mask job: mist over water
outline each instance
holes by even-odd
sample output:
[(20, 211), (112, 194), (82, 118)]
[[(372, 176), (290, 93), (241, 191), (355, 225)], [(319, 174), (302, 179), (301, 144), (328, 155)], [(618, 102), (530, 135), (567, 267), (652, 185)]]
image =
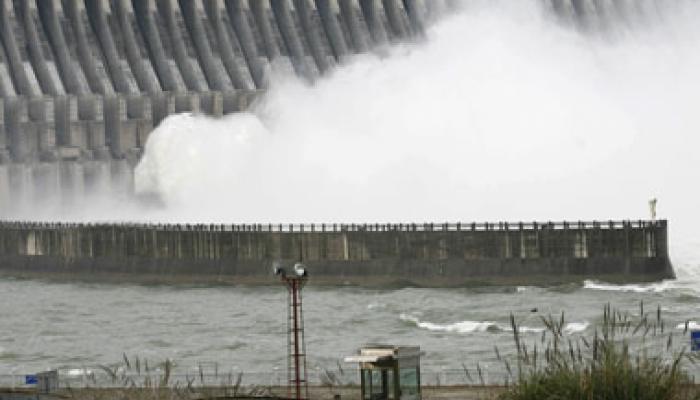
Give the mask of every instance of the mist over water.
[[(137, 192), (161, 199), (162, 207), (148, 207), (95, 200), (92, 205), (64, 215), (48, 214), (51, 219), (285, 223), (340, 222), (626, 219), (648, 218), (648, 199), (659, 198), (659, 217), (670, 220), (673, 263), (682, 278), (700, 274), (700, 235), (693, 231), (699, 216), (700, 146), (700, 28), (694, 16), (700, 15), (700, 4), (691, 1), (647, 2), (622, 16), (605, 9), (604, 18), (591, 18), (585, 28), (565, 23), (534, 1), (470, 1), (459, 14), (447, 17), (429, 28), (426, 39), (416, 44), (399, 45), (374, 55), (359, 56), (312, 85), (287, 75), (275, 75), (270, 90), (251, 111), (218, 119), (188, 114), (170, 116), (152, 133), (135, 177)], [(43, 210), (31, 210), (34, 220)]]

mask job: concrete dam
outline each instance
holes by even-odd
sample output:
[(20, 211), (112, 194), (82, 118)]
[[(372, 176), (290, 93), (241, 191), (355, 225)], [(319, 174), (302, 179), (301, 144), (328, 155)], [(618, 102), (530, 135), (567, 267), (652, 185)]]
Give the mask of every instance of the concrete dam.
[[(358, 53), (378, 51), (387, 46), (420, 38), (429, 23), (469, 2), (448, 0), (65, 0), (0, 0), (0, 214), (11, 215), (16, 204), (72, 203), (93, 193), (129, 196), (133, 189), (133, 171), (141, 156), (150, 131), (171, 113), (198, 112), (216, 116), (246, 110), (257, 95), (266, 90), (271, 69), (287, 70), (312, 81)], [(610, 19), (638, 6), (625, 1), (571, 0), (542, 0), (544, 7), (570, 24), (583, 26), (601, 18)]]
[(610, 281), (648, 281), (675, 277), (668, 255), (667, 221), (549, 222), (536, 223), (352, 224), (270, 225), (161, 225), (28, 223), (16, 222), (0, 222), (0, 274), (23, 277), (116, 280), (144, 282), (181, 282), (267, 284), (274, 282), (272, 265), (288, 266), (300, 260), (308, 267), (314, 283), (321, 284), (460, 286), (490, 284), (550, 284), (595, 279)]

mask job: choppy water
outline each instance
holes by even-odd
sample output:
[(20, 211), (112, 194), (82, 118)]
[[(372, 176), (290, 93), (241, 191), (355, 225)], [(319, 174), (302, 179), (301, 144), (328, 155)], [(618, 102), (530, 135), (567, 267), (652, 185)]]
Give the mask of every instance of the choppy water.
[[(175, 360), (177, 374), (195, 374), (199, 365), (217, 365), (218, 371), (243, 371), (264, 381), (281, 378), (286, 365), (286, 290), (281, 287), (201, 287), (60, 283), (5, 278), (0, 281), (0, 376), (17, 375), (56, 367), (67, 374), (78, 374), (81, 369), (95, 370), (98, 364), (113, 365), (121, 361), (123, 353), (156, 362), (167, 358)], [(306, 287), (304, 294), (307, 345), (311, 370), (337, 370), (342, 357), (353, 353), (361, 344), (374, 342), (420, 345), (423, 351), (423, 372), (437, 379), (444, 373), (443, 382), (456, 380), (463, 363), (472, 367), (477, 361), (496, 372), (500, 364), (495, 360), (494, 345), (498, 345), (503, 355), (513, 351), (508, 313), (514, 313), (526, 337), (536, 340), (542, 329), (539, 315), (566, 313), (568, 323), (565, 329), (570, 334), (590, 333), (600, 317), (602, 306), (607, 302), (636, 315), (641, 299), (651, 313), (660, 305), (668, 327), (676, 332), (680, 346), (685, 340), (683, 332), (685, 321), (690, 320), (690, 327), (700, 329), (700, 287), (696, 282), (680, 280), (644, 285), (612, 285), (589, 281), (579, 284), (551, 287), (495, 287), (452, 289), (403, 288), (399, 289), (367, 289), (352, 287)]]

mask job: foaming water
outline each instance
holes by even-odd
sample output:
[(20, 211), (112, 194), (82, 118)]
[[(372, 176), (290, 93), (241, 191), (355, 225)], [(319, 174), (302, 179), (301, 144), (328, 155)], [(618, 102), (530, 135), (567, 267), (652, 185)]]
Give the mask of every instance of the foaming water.
[[(491, 321), (462, 321), (442, 324), (425, 321), (421, 321), (418, 317), (408, 314), (400, 314), (399, 319), (413, 324), (419, 328), (435, 332), (443, 332), (464, 334), (480, 332), (512, 332), (512, 326), (508, 324)], [(564, 333), (571, 334), (583, 332), (589, 327), (590, 323), (586, 321), (580, 322), (570, 322), (565, 324), (562, 329)], [(541, 327), (534, 327), (522, 325), (518, 325), (518, 331), (522, 333), (542, 333), (547, 328)]]

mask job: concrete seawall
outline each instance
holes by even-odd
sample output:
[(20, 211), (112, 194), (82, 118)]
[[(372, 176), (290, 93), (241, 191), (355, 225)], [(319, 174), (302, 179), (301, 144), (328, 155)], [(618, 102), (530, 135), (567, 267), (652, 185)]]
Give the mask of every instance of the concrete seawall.
[(326, 284), (459, 286), (489, 283), (500, 284), (543, 284), (596, 279), (612, 281), (648, 281), (674, 277), (668, 254), (666, 221), (611, 221), (605, 222), (438, 224), (203, 225), (57, 224), (0, 222), (0, 273), (12, 275), (164, 282), (274, 283), (271, 270), (275, 263), (289, 265), (301, 259), (309, 267), (315, 283)]

